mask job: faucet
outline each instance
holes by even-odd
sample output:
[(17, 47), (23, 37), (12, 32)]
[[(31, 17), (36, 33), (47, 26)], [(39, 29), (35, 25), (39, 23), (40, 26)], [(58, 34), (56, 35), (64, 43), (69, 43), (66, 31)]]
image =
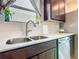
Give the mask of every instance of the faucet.
[(31, 30), (28, 30), (28, 25), (30, 22), (33, 23), (34, 27), (36, 27), (36, 25), (32, 20), (28, 20), (30, 21), (26, 22), (26, 36), (27, 38), (28, 34)]

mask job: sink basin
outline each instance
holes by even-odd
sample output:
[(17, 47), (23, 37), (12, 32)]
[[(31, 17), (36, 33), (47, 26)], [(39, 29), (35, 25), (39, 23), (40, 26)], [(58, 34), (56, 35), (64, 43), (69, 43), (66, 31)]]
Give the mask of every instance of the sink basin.
[(6, 44), (14, 44), (26, 42), (29, 42), (33, 40), (39, 40), (49, 38), (45, 36), (31, 36), (33, 37), (25, 38), (16, 38), (8, 40), (7, 40)]
[(39, 40), (49, 38), (45, 36), (32, 36), (34, 37), (29, 37), (34, 40)]
[(7, 40), (6, 44), (13, 44), (26, 42), (33, 41), (31, 39), (27, 38), (13, 38), (15, 39)]

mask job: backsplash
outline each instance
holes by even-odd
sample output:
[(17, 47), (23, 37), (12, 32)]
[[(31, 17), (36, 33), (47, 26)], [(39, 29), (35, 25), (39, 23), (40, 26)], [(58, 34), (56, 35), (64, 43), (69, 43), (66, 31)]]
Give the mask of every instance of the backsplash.
[(43, 23), (48, 25), (48, 29), (49, 33), (58, 33), (59, 29), (59, 22), (57, 21), (51, 20), (49, 20), (46, 22)]
[(19, 37), (24, 35), (22, 31), (23, 31), (22, 28), (22, 23), (18, 23), (14, 22), (16, 23), (12, 22), (4, 22), (0, 21), (0, 40), (5, 40), (10, 38)]
[[(58, 33), (59, 29), (59, 22), (51, 20), (50, 21), (46, 21), (39, 25), (37, 25), (37, 26), (34, 30), (34, 26), (33, 29), (31, 26), (30, 29), (31, 27), (33, 32), (30, 33), (30, 35), (36, 35), (47, 34), (55, 33), (53, 34)], [(46, 29), (42, 27), (44, 27), (45, 25)], [(48, 33), (46, 33), (46, 32), (47, 32)]]
[[(0, 21), (0, 40), (5, 40), (18, 37), (21, 37), (25, 35), (25, 23), (11, 22), (4, 22)], [(48, 28), (49, 32), (50, 33), (57, 33), (59, 29), (59, 23), (57, 22), (52, 22), (54, 21), (50, 22), (46, 22), (48, 25), (49, 30)], [(40, 25), (36, 27), (36, 30), (35, 28), (33, 33), (31, 33), (32, 35), (38, 33), (36, 34), (40, 33), (43, 33), (42, 29), (43, 31), (43, 27), (41, 23)], [(29, 28), (33, 28), (31, 27), (29, 26)], [(0, 20), (1, 20), (1, 19), (0, 18)], [(39, 28), (39, 26), (40, 26), (40, 27)], [(38, 29), (39, 29), (39, 30), (38, 31)]]

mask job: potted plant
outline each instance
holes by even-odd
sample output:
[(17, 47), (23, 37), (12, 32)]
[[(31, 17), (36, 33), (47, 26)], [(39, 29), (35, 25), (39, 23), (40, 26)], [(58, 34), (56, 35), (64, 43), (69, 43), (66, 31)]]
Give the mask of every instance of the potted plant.
[(12, 14), (9, 8), (5, 8), (4, 11), (4, 20), (8, 22), (9, 22), (12, 15)]

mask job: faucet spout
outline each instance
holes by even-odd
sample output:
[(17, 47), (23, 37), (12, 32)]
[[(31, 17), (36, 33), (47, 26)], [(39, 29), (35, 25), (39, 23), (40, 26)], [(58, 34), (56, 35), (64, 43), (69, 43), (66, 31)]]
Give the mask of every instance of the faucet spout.
[(28, 36), (28, 33), (32, 30), (28, 30), (28, 24), (31, 22), (34, 26), (35, 28), (36, 26), (36, 25), (32, 20), (28, 20), (30, 21), (26, 22), (26, 36)]

